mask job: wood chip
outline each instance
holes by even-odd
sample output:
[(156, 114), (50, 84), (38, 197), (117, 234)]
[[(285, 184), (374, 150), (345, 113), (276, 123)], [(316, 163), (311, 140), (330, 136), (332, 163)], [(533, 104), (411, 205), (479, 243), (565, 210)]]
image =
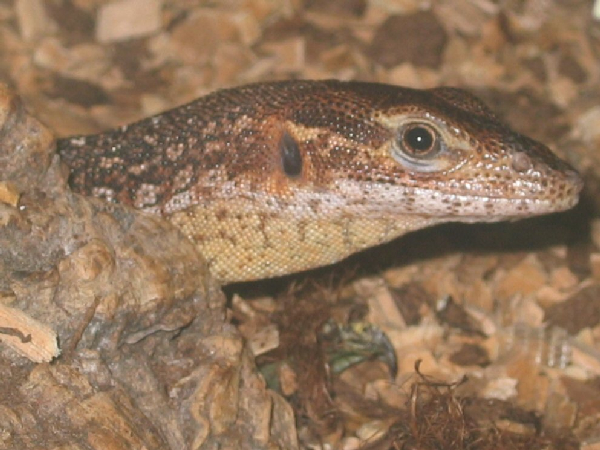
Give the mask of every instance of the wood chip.
[(14, 186), (9, 182), (0, 182), (0, 202), (13, 207), (17, 207), (20, 196), (20, 194), (18, 191), (15, 186)]
[(6, 306), (0, 303), (0, 345), (5, 345), (11, 348), (18, 353), (36, 363), (49, 362), (59, 356), (60, 352), (57, 334), (49, 327), (43, 323), (29, 316), (20, 310)]
[(15, 3), (15, 8), (22, 37), (26, 40), (32, 41), (38, 39), (51, 33), (56, 30), (56, 24), (50, 18), (46, 12), (43, 0), (17, 0)]
[(134, 38), (148, 35), (158, 31), (162, 24), (161, 14), (162, 4), (162, 0), (120, 0), (101, 6), (98, 12), (96, 35), (97, 40), (102, 43), (107, 43), (123, 41)]
[(532, 294), (547, 283), (547, 276), (535, 254), (524, 259), (517, 265), (511, 269), (500, 281), (496, 290), (496, 295), (502, 299), (509, 299), (516, 295), (523, 295)]

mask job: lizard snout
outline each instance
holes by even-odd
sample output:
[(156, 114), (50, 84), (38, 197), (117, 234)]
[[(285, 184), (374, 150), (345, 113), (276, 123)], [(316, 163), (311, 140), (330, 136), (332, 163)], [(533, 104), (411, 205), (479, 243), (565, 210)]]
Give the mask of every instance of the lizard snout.
[(565, 174), (565, 178), (567, 179), (567, 183), (572, 186), (573, 193), (577, 195), (582, 191), (584, 184), (583, 178), (577, 171), (573, 169), (574, 170), (568, 170)]
[(583, 180), (580, 174), (573, 168), (567, 167), (567, 163), (561, 161), (562, 165), (561, 170), (559, 171), (554, 170), (543, 162), (535, 161), (525, 152), (518, 151), (512, 157), (511, 166), (517, 173), (526, 173), (531, 170), (537, 170), (542, 173), (546, 173), (548, 177), (559, 175), (565, 180), (567, 185), (571, 188), (571, 193), (578, 194), (583, 188)]

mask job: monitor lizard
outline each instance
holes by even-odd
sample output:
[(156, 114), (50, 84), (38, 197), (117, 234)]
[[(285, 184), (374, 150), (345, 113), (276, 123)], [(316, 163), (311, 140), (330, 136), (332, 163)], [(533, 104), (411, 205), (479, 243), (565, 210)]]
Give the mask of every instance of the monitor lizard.
[(392, 240), (408, 232), (444, 222), (487, 222), (517, 219), (564, 210), (576, 205), (583, 184), (579, 174), (542, 144), (509, 129), (475, 96), (465, 91), (448, 87), (420, 90), (375, 83), (327, 80), (260, 83), (219, 91), (153, 117), (99, 134), (58, 139), (58, 152), (71, 171), (70, 184), (73, 191), (121, 203), (164, 216), (192, 240), (207, 259), (212, 274), (223, 283), (272, 277), (334, 263), (357, 251)]

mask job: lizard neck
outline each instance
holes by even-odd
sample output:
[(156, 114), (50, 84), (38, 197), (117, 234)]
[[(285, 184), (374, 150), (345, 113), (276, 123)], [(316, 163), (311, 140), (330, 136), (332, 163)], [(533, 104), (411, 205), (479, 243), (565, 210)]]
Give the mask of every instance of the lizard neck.
[(255, 203), (248, 200), (239, 199), (225, 202), (216, 201), (197, 206), (193, 210), (173, 213), (168, 219), (194, 241), (208, 262), (211, 273), (222, 283), (252, 280), (283, 275), (334, 263), (358, 251), (387, 242), (408, 232), (436, 224), (439, 220), (415, 215), (401, 215), (393, 217), (363, 217), (351, 214), (334, 216), (302, 217), (296, 212), (282, 210), (276, 213), (259, 210)]

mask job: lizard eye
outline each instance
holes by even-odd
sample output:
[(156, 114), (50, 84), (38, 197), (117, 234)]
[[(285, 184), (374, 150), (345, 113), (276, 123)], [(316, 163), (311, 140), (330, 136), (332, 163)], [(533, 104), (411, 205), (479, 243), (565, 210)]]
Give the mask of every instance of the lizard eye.
[(421, 121), (403, 124), (399, 127), (396, 137), (392, 143), (391, 150), (391, 154), (396, 161), (410, 170), (421, 172), (432, 172), (446, 169), (446, 161), (442, 156), (446, 151), (447, 147), (438, 129), (431, 124)]
[(407, 156), (420, 159), (432, 157), (439, 153), (440, 147), (440, 138), (435, 130), (431, 126), (421, 123), (416, 124), (410, 124), (404, 127), (400, 130), (399, 141), (398, 143), (400, 148)]

